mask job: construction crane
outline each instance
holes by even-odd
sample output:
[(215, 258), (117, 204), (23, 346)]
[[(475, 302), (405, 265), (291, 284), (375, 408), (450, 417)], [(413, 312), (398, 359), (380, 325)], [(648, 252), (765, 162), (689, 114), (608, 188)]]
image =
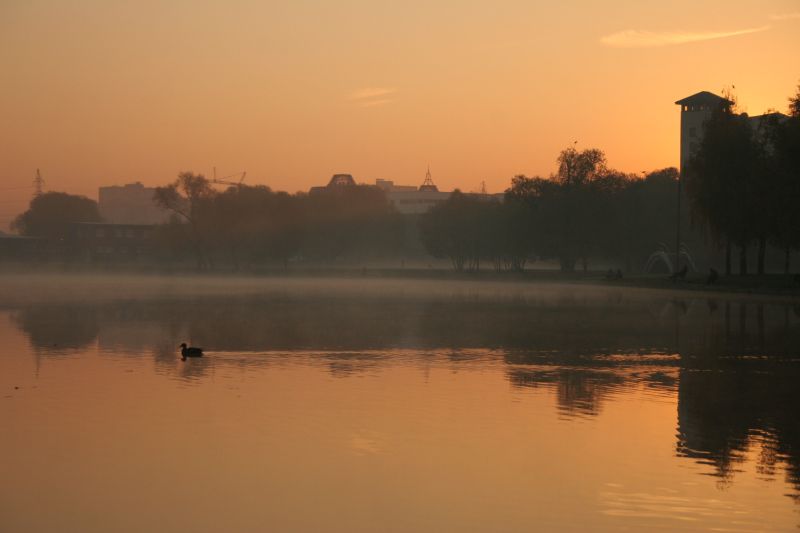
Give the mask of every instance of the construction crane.
[[(213, 169), (213, 176), (210, 181), (211, 183), (225, 185), (241, 187), (246, 176), (246, 171), (239, 172), (220, 178), (216, 178), (216, 166)], [(234, 179), (238, 177), (238, 181), (233, 181), (232, 178)]]

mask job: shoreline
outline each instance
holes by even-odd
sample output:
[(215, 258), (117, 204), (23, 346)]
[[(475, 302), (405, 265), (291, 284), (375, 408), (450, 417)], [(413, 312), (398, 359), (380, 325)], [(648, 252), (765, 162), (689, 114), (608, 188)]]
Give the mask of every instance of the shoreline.
[(111, 269), (68, 269), (0, 270), (0, 290), (11, 288), (8, 284), (22, 281), (34, 283), (70, 280), (101, 283), (112, 280), (164, 283), (180, 280), (193, 283), (202, 281), (212, 284), (219, 281), (223, 285), (239, 281), (249, 282), (287, 280), (347, 281), (354, 282), (360, 280), (458, 282), (505, 285), (517, 283), (529, 289), (539, 285), (564, 285), (591, 288), (653, 290), (666, 293), (715, 294), (739, 297), (768, 297), (800, 302), (800, 283), (791, 275), (776, 274), (739, 276), (723, 276), (713, 285), (705, 285), (705, 276), (693, 275), (684, 280), (672, 281), (665, 275), (631, 275), (619, 280), (606, 280), (604, 272), (596, 271), (565, 273), (555, 270), (527, 270), (523, 272), (498, 272), (491, 270), (472, 272), (460, 272), (438, 268), (297, 267), (232, 271), (228, 270), (199, 271), (194, 269), (119, 268)]

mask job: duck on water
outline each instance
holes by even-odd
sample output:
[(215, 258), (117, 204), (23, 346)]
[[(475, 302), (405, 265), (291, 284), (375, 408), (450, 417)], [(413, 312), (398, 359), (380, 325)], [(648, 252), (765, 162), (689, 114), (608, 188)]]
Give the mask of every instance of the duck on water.
[(202, 357), (203, 355), (203, 351), (201, 348), (193, 347), (188, 347), (186, 343), (182, 343), (180, 346), (181, 350), (181, 360), (185, 361), (187, 358)]

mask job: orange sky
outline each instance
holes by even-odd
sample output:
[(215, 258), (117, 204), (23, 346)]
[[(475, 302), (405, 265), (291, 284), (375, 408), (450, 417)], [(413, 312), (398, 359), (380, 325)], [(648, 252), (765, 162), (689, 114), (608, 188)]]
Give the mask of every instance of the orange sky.
[(247, 170), (247, 182), (295, 192), (327, 181), (332, 173), (351, 172), (358, 181), (370, 182), (379, 177), (410, 184), (421, 183), (428, 163), (440, 189), (477, 190), (483, 180), (490, 191), (503, 191), (513, 174), (549, 174), (558, 151), (578, 139), (578, 146), (603, 148), (612, 166), (631, 173), (678, 164), (679, 109), (672, 102), (702, 89), (716, 92), (733, 84), (745, 110), (755, 115), (769, 108), (784, 110), (800, 79), (796, 60), (800, 47), (800, 1), (672, 1), (654, 5), (634, 0), (606, 2), (444, 1), (375, 2), (364, 0), (271, 2), (238, 0), (219, 1), (3, 0), (0, 5), (0, 229), (26, 205), (35, 168), (41, 168), (48, 188), (96, 197), (96, 186), (139, 181), (152, 186), (170, 181), (180, 170), (225, 174)]

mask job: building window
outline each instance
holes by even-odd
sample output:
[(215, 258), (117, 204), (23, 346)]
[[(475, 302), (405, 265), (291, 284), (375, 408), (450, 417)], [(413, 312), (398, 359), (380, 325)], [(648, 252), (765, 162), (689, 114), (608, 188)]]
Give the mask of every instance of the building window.
[(696, 138), (696, 127), (690, 127), (689, 130), (689, 137), (692, 138)]
[(694, 142), (691, 142), (689, 146), (689, 148), (690, 154), (694, 154), (697, 151), (698, 147), (698, 143)]

